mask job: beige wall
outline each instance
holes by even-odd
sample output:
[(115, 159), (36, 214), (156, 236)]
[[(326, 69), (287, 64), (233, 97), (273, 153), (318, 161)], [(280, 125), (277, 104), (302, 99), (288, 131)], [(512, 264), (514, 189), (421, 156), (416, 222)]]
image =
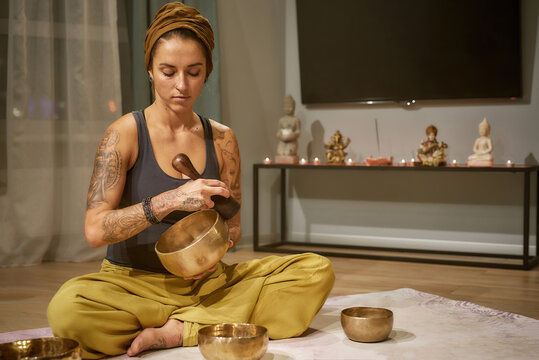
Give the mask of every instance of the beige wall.
[[(539, 65), (536, 42), (539, 4), (530, 0), (523, 0), (524, 100), (514, 104), (504, 104), (489, 102), (444, 102), (424, 104), (408, 109), (391, 105), (340, 105), (321, 107), (305, 107), (301, 102), (296, 26), (295, 1), (244, 1), (219, 1), (219, 25), (221, 40), (223, 107), (223, 121), (236, 131), (240, 143), (243, 169), (243, 216), (244, 244), (249, 243), (252, 233), (252, 164), (275, 152), (277, 123), (282, 113), (282, 98), (289, 92), (297, 101), (296, 115), (302, 120), (299, 155), (324, 157), (323, 145), (337, 129), (353, 140), (348, 151), (357, 162), (370, 155), (378, 155), (375, 126), (377, 119), (380, 137), (380, 155), (409, 159), (417, 148), (427, 126), (434, 123), (439, 129), (438, 139), (449, 144), (448, 159), (464, 162), (471, 153), (474, 139), (478, 136), (477, 125), (485, 115), (491, 124), (495, 161), (500, 164), (508, 159), (521, 163), (536, 163), (539, 156), (539, 91), (539, 73), (533, 70)], [(371, 173), (314, 171), (291, 173), (290, 191), (294, 198), (289, 202), (291, 236), (307, 241), (315, 241), (328, 236), (342, 243), (455, 249), (504, 252), (519, 252), (522, 235), (522, 179), (512, 176), (399, 173), (375, 172)], [(278, 182), (274, 172), (264, 171), (261, 185), (270, 192), (263, 195), (261, 233), (273, 233), (278, 227)]]
[(276, 147), (276, 136), (278, 119), (283, 115), (282, 104), (285, 93), (284, 60), (285, 0), (272, 1), (260, 0), (251, 1), (239, 0), (220, 0), (218, 4), (219, 32), (221, 47), (222, 122), (233, 129), (237, 136), (240, 146), (242, 170), (242, 227), (244, 235), (241, 245), (248, 246), (252, 233), (252, 164), (261, 161), (266, 156), (271, 155)]

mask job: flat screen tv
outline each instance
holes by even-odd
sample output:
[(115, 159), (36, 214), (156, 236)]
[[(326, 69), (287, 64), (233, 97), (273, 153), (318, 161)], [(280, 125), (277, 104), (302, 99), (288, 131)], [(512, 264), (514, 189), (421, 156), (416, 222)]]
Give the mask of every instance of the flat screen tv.
[(405, 103), (422, 100), (482, 99), (517, 99), (522, 97), (521, 68), (521, 9), (520, 0), (296, 0), (302, 104), (315, 104), (390, 102)]

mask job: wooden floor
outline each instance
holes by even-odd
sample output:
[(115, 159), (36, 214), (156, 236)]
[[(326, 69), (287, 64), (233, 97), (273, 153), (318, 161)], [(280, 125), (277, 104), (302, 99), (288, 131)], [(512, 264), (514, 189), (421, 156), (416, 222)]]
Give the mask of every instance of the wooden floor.
[[(470, 267), (342, 258), (331, 257), (336, 275), (336, 283), (330, 296), (375, 292), (403, 288), (409, 288), (442, 296), (451, 299), (468, 301), (495, 309), (511, 312), (539, 319), (539, 266), (531, 270), (514, 270)], [(98, 271), (101, 262), (88, 263), (45, 263), (37, 266), (25, 267), (0, 268), (0, 332), (47, 327), (46, 310), (48, 302), (62, 283), (75, 276)], [(254, 252), (248, 248), (226, 254), (224, 261), (230, 263), (266, 256), (270, 253)]]

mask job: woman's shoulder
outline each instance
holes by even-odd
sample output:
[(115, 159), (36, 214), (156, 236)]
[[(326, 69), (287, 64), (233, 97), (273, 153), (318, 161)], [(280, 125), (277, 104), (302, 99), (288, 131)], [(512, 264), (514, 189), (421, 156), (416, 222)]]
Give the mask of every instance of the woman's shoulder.
[(232, 131), (232, 129), (225, 125), (212, 119), (208, 119), (213, 129), (215, 129), (218, 131), (224, 132), (227, 131)]
[(127, 130), (133, 127), (137, 128), (136, 127), (136, 125), (135, 118), (132, 112), (130, 112), (123, 115), (117, 119), (113, 122), (112, 122), (110, 126), (113, 127), (120, 129), (125, 129)]
[(214, 139), (215, 141), (226, 138), (234, 138), (235, 140), (235, 134), (233, 130), (229, 127), (223, 124), (211, 119), (208, 119), (211, 125)]
[(127, 113), (122, 116), (110, 124), (107, 129), (107, 132), (113, 132), (121, 136), (124, 140), (131, 139), (138, 136), (138, 132), (136, 122), (133, 113)]
[(220, 169), (224, 169), (225, 167), (231, 165), (227, 163), (239, 164), (239, 148), (237, 139), (235, 134), (231, 128), (225, 125), (210, 119), (210, 123), (213, 131), (213, 138)]
[(109, 138), (114, 139), (114, 144), (127, 162), (129, 169), (132, 165), (138, 152), (138, 131), (136, 122), (133, 113), (127, 113), (116, 120), (109, 125), (105, 133), (104, 138)]

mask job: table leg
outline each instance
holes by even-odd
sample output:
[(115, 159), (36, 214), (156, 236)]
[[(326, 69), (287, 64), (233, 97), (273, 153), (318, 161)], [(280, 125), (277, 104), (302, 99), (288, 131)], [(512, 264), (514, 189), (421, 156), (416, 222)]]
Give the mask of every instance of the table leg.
[(287, 240), (287, 213), (286, 209), (287, 193), (286, 189), (287, 179), (286, 177), (287, 173), (285, 168), (282, 168), (281, 171), (280, 185), (281, 205), (281, 243), (285, 243)]
[(523, 238), (523, 267), (528, 270), (529, 263), (528, 265), (529, 259), (529, 229), (530, 223), (529, 219), (530, 215), (530, 172), (524, 172), (524, 207)]
[(253, 168), (253, 243), (255, 251), (259, 249), (259, 176), (258, 178), (259, 172), (259, 168), (255, 165)]

